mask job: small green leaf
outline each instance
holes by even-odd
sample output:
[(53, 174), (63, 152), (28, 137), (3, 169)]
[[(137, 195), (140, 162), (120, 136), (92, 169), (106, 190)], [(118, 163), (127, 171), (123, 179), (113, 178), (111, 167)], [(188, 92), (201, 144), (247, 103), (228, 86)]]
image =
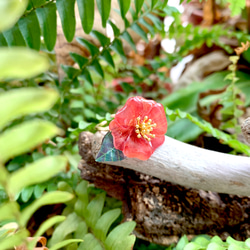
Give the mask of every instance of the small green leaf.
[(4, 32), (3, 31), (11, 28), (18, 20), (25, 10), (28, 2), (28, 0), (1, 0), (0, 3), (0, 32)]
[(13, 128), (7, 130), (0, 135), (0, 162), (5, 162), (11, 158), (18, 155), (25, 153), (29, 151), (34, 147), (42, 143), (46, 140), (49, 139), (59, 133), (60, 131), (55, 125), (47, 121), (37, 120), (25, 122), (20, 125), (18, 125)]
[(130, 1), (132, 0), (118, 0), (118, 2), (120, 9), (121, 16), (124, 20), (127, 12), (128, 12), (130, 5)]
[(82, 74), (78, 77), (81, 78), (89, 83), (93, 86), (93, 81), (90, 74), (88, 69), (85, 68), (82, 72)]
[(95, 226), (94, 230), (96, 237), (102, 241), (103, 242), (105, 241), (107, 233), (109, 229), (112, 224), (119, 216), (121, 212), (122, 211), (118, 208), (116, 209), (110, 210), (103, 214), (98, 220)]
[(151, 0), (151, 9), (153, 9), (157, 2), (157, 0)]
[(37, 75), (45, 71), (49, 68), (49, 62), (47, 57), (27, 48), (15, 48), (0, 48), (0, 79), (5, 79), (9, 78), (13, 79), (18, 78), (29, 78)]
[(105, 245), (106, 245), (108, 249), (114, 249), (113, 246), (115, 245), (120, 241), (126, 237), (131, 234), (134, 229), (136, 225), (137, 224), (133, 221), (127, 221), (129, 222), (125, 222), (114, 228), (108, 235), (108, 236), (105, 241)]
[(72, 243), (79, 243), (83, 241), (82, 239), (67, 239), (69, 240), (65, 240), (56, 244), (50, 248), (50, 250), (54, 250), (61, 249), (66, 246)]
[(6, 40), (4, 36), (3, 37), (3, 33), (0, 33), (0, 46), (3, 47), (3, 46), (7, 47), (8, 45)]
[(125, 159), (125, 157), (122, 151), (119, 150), (114, 148), (113, 139), (111, 132), (108, 132), (103, 139), (101, 147), (96, 157), (95, 161), (99, 162), (118, 161)]
[(154, 35), (155, 34), (154, 27), (150, 24), (143, 19), (145, 18), (140, 18), (138, 22), (141, 24), (149, 31), (151, 35)]
[(29, 164), (23, 168), (20, 169), (11, 174), (8, 183), (8, 192), (13, 196), (15, 196), (21, 189), (30, 185), (37, 184), (45, 181), (49, 179), (56, 174), (64, 169), (67, 163), (67, 158), (63, 156), (48, 156)]
[(228, 248), (226, 247), (222, 247), (224, 246), (217, 244), (219, 243), (213, 242), (209, 243), (209, 244), (206, 249), (207, 250), (225, 250)]
[(103, 250), (102, 246), (100, 244), (96, 238), (90, 233), (89, 233), (85, 235), (83, 239), (83, 242), (79, 245), (78, 250)]
[(34, 191), (34, 195), (36, 199), (40, 198), (44, 192), (46, 188), (46, 185), (44, 184), (37, 184), (36, 186), (35, 184)]
[(227, 0), (228, 4), (229, 2), (229, 7), (231, 11), (231, 16), (235, 16), (241, 14), (242, 9), (244, 9), (246, 5), (246, 1), (244, 0)]
[(156, 28), (156, 29), (161, 30), (163, 29), (163, 24), (160, 20), (159, 18), (154, 15), (150, 13), (147, 15), (147, 19), (148, 17), (153, 23)]
[(95, 71), (100, 77), (104, 78), (104, 73), (100, 64), (96, 58), (95, 61), (94, 59), (89, 67)]
[(24, 39), (29, 47), (33, 49), (38, 50), (40, 49), (40, 38), (41, 34), (39, 23), (36, 14), (33, 12), (32, 12), (27, 16), (23, 17), (18, 21), (18, 25)]
[(185, 235), (181, 237), (181, 238), (178, 242), (176, 246), (176, 250), (183, 250), (184, 248), (188, 243), (189, 242), (187, 236)]
[(89, 60), (87, 58), (80, 55), (76, 53), (72, 52), (69, 53), (72, 59), (78, 64), (80, 68), (82, 68), (87, 64)]
[(147, 44), (148, 42), (148, 38), (146, 33), (137, 23), (133, 23), (131, 27), (131, 29), (137, 33)]
[(6, 186), (7, 185), (8, 177), (9, 179), (9, 174), (5, 166), (3, 166), (0, 162), (0, 183), (2, 186)]
[(121, 37), (122, 38), (126, 41), (128, 42), (128, 43), (135, 52), (137, 51), (135, 44), (132, 38), (129, 33), (125, 30), (122, 34)]
[(82, 25), (83, 29), (86, 34), (90, 33), (90, 32), (92, 29), (94, 22), (94, 16), (95, 4), (94, 0), (77, 0), (77, 3), (79, 12)]
[(93, 30), (90, 35), (91, 35), (99, 41), (101, 45), (102, 46), (104, 47), (109, 45), (110, 43), (110, 39), (103, 34), (95, 30)]
[(9, 201), (10, 202), (5, 203), (0, 206), (0, 221), (11, 219), (15, 218), (19, 213), (19, 209), (20, 209), (18, 204), (17, 202), (13, 202)]
[(20, 225), (25, 226), (31, 216), (36, 210), (42, 206), (47, 205), (60, 203), (64, 203), (70, 200), (74, 197), (73, 194), (67, 192), (57, 191), (53, 191), (55, 192), (50, 192), (45, 194), (40, 198), (36, 200), (30, 205), (24, 209), (22, 211), (19, 222), (20, 222)]
[(116, 38), (113, 42), (113, 43), (110, 47), (113, 51), (120, 55), (120, 56), (125, 64), (127, 60), (127, 59), (124, 52), (123, 47), (121, 40), (117, 39)]
[(133, 249), (133, 245), (134, 245), (136, 239), (135, 235), (130, 235), (126, 237), (116, 241), (112, 248), (112, 250), (117, 250), (115, 249), (124, 250), (129, 250)]
[(120, 34), (120, 30), (119, 29), (112, 21), (108, 20), (109, 25), (111, 26), (115, 37), (118, 37)]
[(183, 250), (200, 250), (201, 248), (201, 246), (196, 243), (192, 242), (189, 243), (185, 246)]
[(66, 236), (73, 232), (77, 229), (78, 225), (82, 220), (74, 213), (70, 213), (72, 214), (67, 215), (66, 219), (60, 224), (58, 225), (53, 233), (52, 237), (49, 243), (49, 246), (53, 246), (58, 243), (62, 241)]
[(58, 0), (56, 1), (56, 5), (61, 21), (63, 30), (65, 37), (66, 38), (68, 42), (71, 42), (73, 40), (75, 33), (76, 23), (75, 16), (75, 12), (74, 7), (75, 9), (75, 0)]
[(109, 17), (111, 8), (111, 0), (96, 0), (97, 6), (98, 9), (102, 20), (102, 25), (105, 29), (107, 21)]
[(100, 56), (98, 56), (112, 67), (115, 68), (114, 62), (112, 57), (109, 51), (107, 50), (103, 50)]
[(17, 89), (13, 89), (9, 91), (0, 93), (0, 107), (5, 107), (4, 109), (0, 109), (0, 129), (4, 127), (10, 121), (19, 117), (23, 115), (46, 111), (46, 110), (50, 109), (55, 102), (58, 98), (58, 93), (53, 89), (26, 88), (19, 88)]
[(61, 65), (61, 67), (65, 73), (66, 73), (69, 78), (69, 79), (73, 79), (74, 78), (79, 74), (79, 70), (71, 66), (65, 65)]
[(26, 230), (21, 230), (3, 239), (1, 239), (0, 244), (0, 249), (4, 250), (7, 249), (14, 249), (15, 246), (19, 246), (29, 235), (29, 234), (28, 230), (24, 229)]
[(81, 221), (78, 225), (78, 226), (74, 233), (74, 238), (76, 238), (83, 239), (84, 237), (88, 232), (88, 227), (85, 221)]
[(136, 14), (138, 15), (143, 5), (144, 1), (145, 0), (135, 0), (135, 4)]
[(79, 43), (83, 46), (88, 49), (92, 57), (98, 55), (99, 53), (99, 49), (94, 45), (85, 39), (78, 37), (77, 36), (76, 41)]
[[(27, 203), (31, 197), (33, 193), (34, 189), (34, 187), (32, 186), (28, 186), (30, 187), (25, 187), (21, 192), (21, 198), (24, 203)], [(14, 197), (13, 195), (12, 197)]]
[(39, 228), (34, 235), (34, 237), (42, 236), (46, 231), (54, 225), (60, 222), (63, 222), (66, 218), (65, 216), (57, 215), (59, 216), (54, 216), (48, 219), (41, 224)]
[(41, 24), (42, 33), (44, 38), (45, 45), (48, 50), (51, 51), (53, 50), (56, 42), (57, 32), (57, 23), (56, 8), (56, 4), (53, 2), (51, 2), (51, 3), (42, 8), (37, 8), (36, 11), (37, 16), (40, 24)]
[(17, 24), (9, 30), (3, 32), (3, 34), (9, 46), (26, 46), (25, 40), (24, 39), (20, 31), (18, 24)]
[(97, 221), (100, 217), (103, 209), (105, 198), (105, 193), (100, 193), (102, 194), (99, 194), (93, 199), (91, 201), (88, 205), (87, 207), (87, 211), (86, 218), (85, 218), (88, 225), (89, 226), (92, 228), (94, 228)]

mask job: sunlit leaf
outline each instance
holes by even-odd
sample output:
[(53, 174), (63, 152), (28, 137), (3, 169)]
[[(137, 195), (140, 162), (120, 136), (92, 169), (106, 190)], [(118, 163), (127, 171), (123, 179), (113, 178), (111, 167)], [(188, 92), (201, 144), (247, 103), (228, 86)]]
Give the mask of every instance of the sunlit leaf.
[(52, 51), (54, 47), (56, 42), (57, 32), (57, 24), (56, 19), (57, 21), (56, 10), (56, 4), (52, 2), (51, 3), (42, 8), (37, 8), (36, 11), (37, 16), (40, 24), (41, 24), (42, 33), (43, 35), (46, 48), (50, 51)]
[(1, 0), (0, 3), (0, 32), (1, 32), (10, 28), (16, 23), (25, 10), (28, 2), (28, 0)]
[(114, 62), (112, 57), (109, 51), (107, 50), (103, 50), (100, 56), (99, 57), (106, 62), (112, 67), (115, 68)]
[(36, 14), (33, 12), (28, 15), (19, 19), (18, 24), (19, 27), (24, 39), (29, 47), (33, 49), (38, 50), (40, 49), (40, 38), (41, 34), (39, 23)]
[(83, 239), (83, 242), (79, 245), (78, 250), (103, 250), (103, 249), (99, 242), (94, 236), (93, 234), (89, 233), (85, 235)]
[(49, 68), (49, 62), (47, 57), (27, 48), (15, 48), (0, 48), (0, 79), (5, 79), (9, 78), (13, 79), (18, 78), (29, 78), (37, 75), (45, 71)]
[(67, 239), (69, 240), (65, 240), (58, 243), (51, 247), (50, 246), (50, 250), (54, 250), (61, 249), (66, 246), (72, 243), (79, 243), (83, 241), (82, 239)]
[(68, 42), (70, 42), (73, 40), (75, 32), (76, 25), (75, 14), (75, 9), (74, 11), (75, 4), (75, 0), (57, 0), (56, 3), (57, 10), (59, 14), (61, 21), (64, 34)]
[(94, 14), (95, 4), (94, 0), (77, 0), (77, 3), (81, 20), (82, 25), (84, 32), (88, 34), (92, 29), (94, 21)]
[(135, 0), (135, 7), (137, 15), (138, 15), (138, 14), (140, 11), (144, 2), (144, 0)]
[(117, 209), (110, 210), (103, 214), (98, 220), (95, 226), (94, 231), (97, 238), (101, 239), (102, 242), (104, 242), (106, 238), (107, 233), (109, 229), (113, 222), (117, 219), (121, 212), (121, 211), (119, 208)]
[(25, 122), (20, 125), (18, 125), (13, 128), (7, 130), (0, 135), (0, 162), (5, 162), (11, 158), (18, 155), (25, 153), (29, 151), (34, 147), (42, 143), (46, 140), (49, 139), (59, 133), (61, 132), (55, 125), (47, 121), (38, 120), (31, 121)]
[(121, 16), (124, 20), (127, 12), (128, 12), (130, 5), (130, 0), (118, 0), (119, 5), (121, 14)]
[[(125, 222), (114, 228), (109, 234), (105, 241), (105, 245), (109, 248), (107, 249), (116, 249), (114, 248), (113, 248), (117, 243), (126, 237), (131, 234), (134, 229), (136, 225), (137, 224), (133, 221), (127, 221), (129, 222)], [(130, 250), (131, 248), (133, 246), (130, 246)]]
[(57, 215), (58, 216), (54, 216), (48, 219), (41, 224), (39, 228), (34, 235), (34, 237), (40, 236), (42, 235), (50, 228), (54, 225), (58, 223), (63, 222), (66, 218), (65, 216)]
[(4, 127), (10, 121), (19, 117), (23, 115), (46, 111), (46, 110), (50, 109), (55, 102), (58, 98), (58, 93), (53, 89), (26, 88), (21, 88), (17, 89), (13, 89), (6, 92), (2, 92), (0, 95), (0, 107), (6, 107), (0, 110), (0, 129)]
[(29, 164), (23, 168), (14, 172), (10, 177), (8, 181), (8, 191), (14, 196), (23, 188), (28, 186), (31, 185), (43, 182), (47, 180), (56, 174), (64, 169), (67, 163), (67, 158), (63, 156), (48, 156)]
[(19, 213), (19, 206), (17, 202), (13, 202), (9, 201), (10, 202), (5, 203), (0, 206), (0, 221), (11, 219), (15, 218)]
[(119, 54), (122, 59), (125, 64), (127, 60), (127, 59), (124, 52), (123, 47), (121, 40), (117, 39), (115, 39), (110, 47), (111, 47), (112, 50), (118, 54)]
[(108, 132), (103, 139), (101, 147), (97, 155), (95, 160), (98, 162), (113, 161), (119, 161), (125, 159), (125, 157), (122, 151), (119, 150), (114, 148), (113, 139), (111, 132)]
[(59, 191), (55, 191), (53, 192), (49, 192), (45, 194), (40, 198), (36, 200), (30, 205), (23, 210), (19, 221), (21, 225), (25, 226), (31, 216), (36, 210), (42, 206), (47, 205), (59, 203), (64, 203), (72, 199), (74, 196), (73, 194), (66, 192)]
[(93, 199), (91, 201), (88, 205), (87, 208), (87, 212), (86, 219), (85, 217), (87, 223), (90, 227), (94, 228), (97, 221), (101, 215), (104, 204), (105, 198), (105, 193), (100, 193), (102, 194), (99, 194)]
[(29, 235), (28, 229), (27, 231), (26, 229), (24, 230), (25, 229), (21, 230), (16, 233), (5, 238), (0, 241), (0, 249), (4, 250), (7, 249), (14, 249), (14, 247), (20, 245)]
[(111, 8), (111, 0), (96, 0), (97, 6), (98, 9), (102, 20), (102, 25), (105, 29), (106, 26), (106, 23), (109, 17), (110, 12)]
[(20, 31), (18, 24), (15, 24), (12, 28), (3, 32), (4, 37), (7, 42), (9, 46), (26, 46), (26, 45), (25, 41)]
[(73, 232), (77, 229), (78, 225), (81, 220), (80, 217), (75, 214), (76, 213), (72, 213), (67, 216), (67, 217), (62, 223), (58, 225), (53, 233), (52, 237), (49, 243), (50, 246), (54, 246), (56, 244), (60, 242), (69, 234)]

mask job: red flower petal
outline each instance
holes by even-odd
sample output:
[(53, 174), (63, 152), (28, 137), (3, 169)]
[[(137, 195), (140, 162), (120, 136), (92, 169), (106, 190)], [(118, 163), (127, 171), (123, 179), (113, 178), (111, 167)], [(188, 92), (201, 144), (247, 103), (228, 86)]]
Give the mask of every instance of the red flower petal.
[(147, 160), (151, 156), (155, 149), (161, 145), (165, 139), (164, 133), (165, 134), (167, 130), (167, 121), (164, 109), (162, 105), (155, 102), (151, 100), (147, 100), (141, 97), (133, 97), (129, 98), (124, 107), (122, 108), (116, 113), (115, 118), (110, 124), (109, 127), (114, 139), (114, 147), (122, 151), (128, 157), (134, 157), (138, 158), (142, 160)]

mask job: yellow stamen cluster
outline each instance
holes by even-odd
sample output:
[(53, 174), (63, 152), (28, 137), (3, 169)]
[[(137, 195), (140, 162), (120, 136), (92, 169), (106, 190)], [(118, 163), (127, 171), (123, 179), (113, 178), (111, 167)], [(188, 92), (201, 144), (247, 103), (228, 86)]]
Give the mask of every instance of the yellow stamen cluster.
[(151, 134), (151, 133), (156, 126), (157, 125), (156, 123), (152, 123), (152, 120), (147, 117), (149, 116), (145, 116), (143, 120), (139, 117), (136, 118), (136, 126), (135, 132), (137, 133), (137, 137), (140, 138), (144, 137), (143, 138), (149, 141), (151, 141), (152, 138), (155, 138), (155, 134)]

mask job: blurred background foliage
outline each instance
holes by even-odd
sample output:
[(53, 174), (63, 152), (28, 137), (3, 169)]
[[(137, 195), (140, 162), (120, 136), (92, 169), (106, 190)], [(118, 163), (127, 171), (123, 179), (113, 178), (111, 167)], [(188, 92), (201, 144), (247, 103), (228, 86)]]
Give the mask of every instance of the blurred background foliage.
[[(244, 0), (171, 1), (153, 0), (88, 0), (1, 0), (0, 6), (0, 173), (0, 249), (8, 249), (24, 244), (29, 249), (33, 249), (37, 239), (34, 237), (45, 235), (48, 240), (49, 249), (130, 249), (134, 244), (134, 249), (166, 249), (166, 248), (138, 240), (131, 234), (135, 226), (133, 221), (121, 223), (121, 202), (106, 196), (104, 192), (81, 180), (77, 166), (80, 159), (77, 145), (79, 134), (83, 131), (95, 132), (97, 125), (105, 121), (109, 122), (113, 113), (131, 96), (140, 95), (163, 104), (167, 111), (169, 125), (167, 135), (182, 141), (210, 149), (228, 153), (250, 155), (250, 149), (242, 138), (239, 124), (250, 114), (250, 77), (249, 72), (250, 52), (248, 43), (250, 36), (250, 8)], [(176, 246), (169, 246), (168, 249), (212, 249), (226, 249), (231, 245), (237, 245), (238, 249), (248, 249), (248, 241), (239, 243), (230, 238), (226, 243), (217, 239), (201, 236), (190, 243), (184, 236)], [(46, 249), (46, 240), (42, 247)]]

